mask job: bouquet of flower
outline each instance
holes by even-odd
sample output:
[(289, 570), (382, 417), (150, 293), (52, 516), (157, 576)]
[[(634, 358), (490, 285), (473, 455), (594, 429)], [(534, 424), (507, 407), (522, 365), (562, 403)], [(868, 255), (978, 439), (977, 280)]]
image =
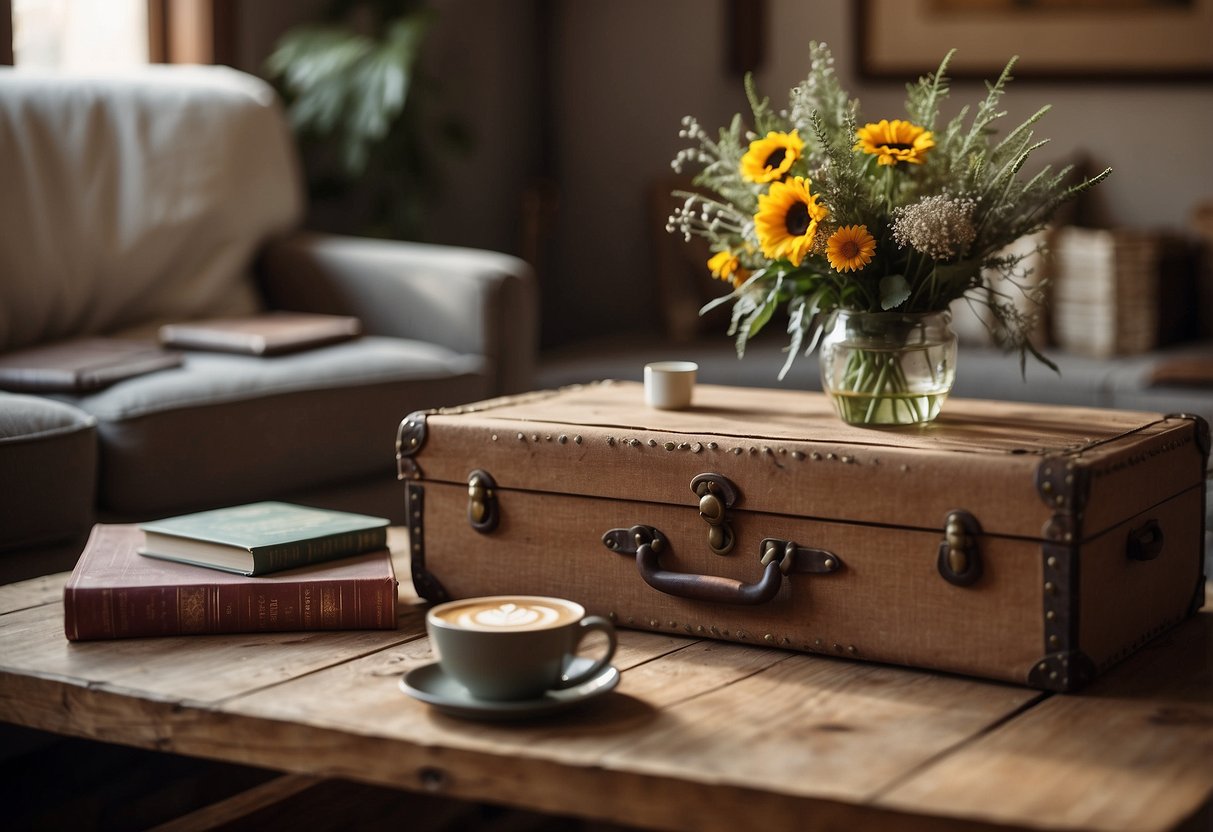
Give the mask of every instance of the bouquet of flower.
[[(713, 275), (732, 284), (734, 290), (704, 307), (703, 312), (730, 302), (738, 352), (786, 305), (790, 342), (782, 379), (799, 352), (811, 353), (842, 313), (889, 313), (905, 336), (912, 313), (942, 313), (959, 297), (988, 309), (999, 339), (1020, 351), (1021, 366), (1028, 352), (1048, 364), (1030, 340), (1036, 312), (1016, 303), (1015, 293), (1039, 293), (1027, 280), (1026, 252), (1009, 253), (1006, 246), (1045, 227), (1058, 207), (1110, 173), (1067, 186), (1070, 168), (1053, 171), (1048, 166), (1027, 180), (1019, 176), (1030, 154), (1046, 142), (1033, 139), (1033, 127), (1049, 109), (1044, 107), (996, 142), (993, 124), (1005, 114), (998, 109), (1014, 63), (1013, 58), (976, 108), (940, 124), (940, 105), (947, 97), (947, 55), (936, 72), (907, 86), (906, 117), (858, 125), (858, 104), (841, 89), (826, 45), (810, 45), (811, 69), (804, 83), (792, 89), (787, 109), (777, 110), (755, 92), (752, 76), (744, 81), (754, 120), (750, 131), (739, 114), (715, 139), (689, 116), (679, 134), (697, 144), (676, 154), (674, 170), (698, 164), (697, 192), (676, 192), (684, 201), (669, 218), (668, 231), (707, 238), (713, 254), (706, 264)], [(909, 379), (897, 377), (901, 370), (870, 351), (852, 355), (838, 377), (849, 376), (851, 392), (880, 397), (906, 395)]]

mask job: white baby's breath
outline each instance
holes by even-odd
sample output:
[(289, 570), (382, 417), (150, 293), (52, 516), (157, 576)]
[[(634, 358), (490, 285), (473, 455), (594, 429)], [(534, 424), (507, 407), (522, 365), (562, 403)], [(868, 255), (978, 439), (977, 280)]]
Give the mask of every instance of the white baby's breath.
[(973, 221), (973, 215), (977, 205), (976, 200), (950, 197), (946, 193), (921, 199), (909, 205), (896, 207), (893, 211), (892, 234), (899, 246), (910, 246), (922, 254), (939, 261), (950, 261), (962, 256), (976, 236), (976, 228)]

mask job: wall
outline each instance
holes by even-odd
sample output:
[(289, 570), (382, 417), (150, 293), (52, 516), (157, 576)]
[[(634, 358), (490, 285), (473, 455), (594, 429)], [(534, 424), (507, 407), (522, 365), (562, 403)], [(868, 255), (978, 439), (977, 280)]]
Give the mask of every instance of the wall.
[[(425, 45), (423, 69), (432, 85), (431, 112), (458, 120), (472, 137), (473, 147), (467, 155), (441, 150), (434, 155), (441, 167), (442, 194), (427, 218), (424, 236), (429, 241), (518, 253), (520, 233), (519, 207), (529, 172), (536, 166), (533, 156), (537, 92), (534, 37), (534, 3), (529, 0), (430, 0), (439, 15)], [(236, 3), (237, 68), (264, 75), (264, 62), (282, 33), (296, 25), (319, 21), (331, 0), (260, 0)], [(313, 217), (324, 222), (339, 222), (339, 218), (323, 215)]]
[(536, 168), (538, 79), (535, 37), (534, 4), (528, 0), (431, 0), (441, 16), (426, 46), (426, 69), (438, 85), (435, 98), (466, 127), (473, 141), (468, 155), (444, 156), (442, 194), (428, 222), (428, 237), (432, 242), (481, 247), (518, 254), (522, 232), (520, 212), (524, 191)]
[[(693, 113), (706, 126), (721, 125), (743, 105), (739, 81), (726, 73), (723, 48), (724, 0), (615, 0), (610, 3), (567, 2), (562, 5), (560, 119), (562, 160), (561, 275), (553, 276), (547, 292), (559, 300), (544, 322), (548, 343), (567, 341), (583, 334), (631, 329), (643, 331), (656, 326), (646, 187), (669, 171), (668, 161), (682, 144), (676, 137), (680, 116)], [(1133, 226), (1183, 226), (1197, 201), (1213, 198), (1213, 155), (1201, 150), (1202, 137), (1213, 135), (1213, 87), (1209, 83), (1075, 84), (1017, 81), (1005, 99), (1011, 126), (1046, 102), (1056, 105), (1037, 132), (1054, 143), (1038, 154), (1041, 164), (1084, 150), (1098, 166), (1113, 166), (1115, 174), (1098, 189), (1099, 208), (1112, 223)], [(900, 115), (904, 83), (860, 83), (856, 78), (852, 9), (849, 0), (768, 0), (767, 66), (756, 76), (761, 90), (778, 102), (806, 71), (809, 40), (825, 41), (832, 47), (843, 86), (861, 100), (862, 114), (873, 120)], [(985, 89), (979, 82), (953, 83), (952, 102), (978, 101)]]
[[(548, 241), (541, 264), (544, 341), (549, 346), (616, 331), (651, 332), (658, 328), (652, 246), (661, 229), (650, 215), (650, 193), (670, 172), (669, 161), (684, 142), (677, 137), (681, 116), (693, 113), (706, 126), (722, 125), (745, 104), (740, 80), (725, 67), (726, 0), (437, 0), (442, 16), (431, 43), (426, 66), (442, 82), (442, 97), (478, 136), (475, 152), (446, 166), (446, 193), (432, 211), (430, 234), (437, 241), (521, 252), (524, 200), (542, 162), (537, 157), (542, 89), (550, 89), (553, 131), (550, 159), (555, 179), (556, 215), (545, 227)], [(1213, 84), (1076, 84), (1016, 81), (1005, 99), (1011, 125), (1047, 102), (1056, 106), (1037, 131), (1054, 142), (1038, 154), (1038, 163), (1061, 161), (1080, 151), (1116, 171), (1096, 192), (1100, 209), (1110, 222), (1127, 226), (1182, 227), (1198, 200), (1213, 198), (1213, 156), (1203, 147), (1213, 132)], [(760, 88), (776, 102), (805, 74), (809, 40), (826, 41), (833, 49), (841, 82), (862, 104), (862, 114), (872, 119), (899, 116), (904, 90), (902, 82), (860, 83), (856, 77), (851, 0), (769, 0), (765, 67), (756, 75)], [(323, 5), (318, 1), (261, 0), (240, 4), (245, 60), (255, 68), (280, 29)], [(542, 9), (550, 16), (553, 77), (541, 77), (535, 15)], [(956, 105), (977, 101), (985, 92), (981, 83), (956, 82), (951, 96)]]

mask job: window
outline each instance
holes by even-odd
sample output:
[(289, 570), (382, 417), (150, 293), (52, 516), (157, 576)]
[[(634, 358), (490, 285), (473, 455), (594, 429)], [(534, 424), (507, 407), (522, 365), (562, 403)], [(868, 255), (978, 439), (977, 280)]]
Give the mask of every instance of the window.
[(15, 65), (22, 67), (85, 70), (100, 70), (138, 65), (148, 62), (148, 5), (146, 0), (11, 0), (12, 50)]
[(0, 63), (34, 67), (56, 67), (87, 70), (129, 66), (150, 62), (231, 63), (235, 50), (235, 5), (233, 0), (0, 0)]

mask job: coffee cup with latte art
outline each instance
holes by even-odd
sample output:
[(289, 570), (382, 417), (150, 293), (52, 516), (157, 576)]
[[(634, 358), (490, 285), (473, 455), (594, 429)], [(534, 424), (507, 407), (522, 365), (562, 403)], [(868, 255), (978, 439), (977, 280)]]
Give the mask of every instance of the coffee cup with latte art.
[[(543, 596), (510, 595), (473, 598), (438, 604), (427, 613), (427, 631), (444, 672), (462, 685), (476, 698), (493, 701), (520, 700), (538, 698), (548, 691), (574, 687), (595, 678), (607, 668), (616, 648), (616, 633), (610, 620), (597, 616), (587, 616), (583, 606), (568, 600)], [(583, 669), (584, 661), (578, 661), (576, 673), (571, 669), (583, 639), (595, 631), (606, 636), (606, 652)]]

